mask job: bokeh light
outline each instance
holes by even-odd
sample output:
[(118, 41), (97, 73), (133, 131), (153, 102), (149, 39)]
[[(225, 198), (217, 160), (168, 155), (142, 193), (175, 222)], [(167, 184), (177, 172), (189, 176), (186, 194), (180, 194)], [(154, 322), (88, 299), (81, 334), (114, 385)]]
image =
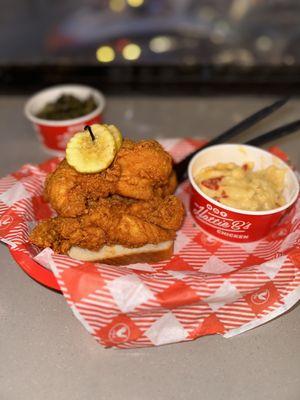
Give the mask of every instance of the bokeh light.
[(283, 61), (286, 65), (291, 65), (295, 64), (295, 60), (296, 61), (294, 56), (288, 54), (284, 56)]
[(123, 57), (127, 60), (135, 60), (139, 58), (141, 54), (141, 49), (139, 45), (132, 43), (127, 45), (123, 48), (122, 53)]
[(144, 0), (127, 0), (128, 5), (132, 7), (140, 7), (142, 4), (143, 6)]
[(125, 9), (126, 5), (126, 4), (125, 0), (110, 0), (109, 2), (109, 6), (112, 11), (117, 12), (121, 12)]
[(198, 12), (197, 13), (198, 17), (203, 20), (208, 22), (213, 20), (216, 16), (216, 11), (213, 7), (207, 6), (203, 6), (205, 7), (200, 8)]
[(115, 58), (115, 52), (113, 48), (109, 46), (102, 46), (98, 48), (96, 52), (96, 57), (99, 62), (106, 63), (113, 61)]
[(166, 52), (172, 49), (174, 45), (174, 41), (170, 37), (166, 36), (158, 36), (151, 39), (151, 40), (149, 44), (150, 49), (154, 52), (157, 53), (161, 53)]
[(271, 38), (267, 36), (260, 36), (256, 41), (256, 43), (255, 43), (258, 50), (265, 52), (270, 51), (273, 45), (273, 42)]

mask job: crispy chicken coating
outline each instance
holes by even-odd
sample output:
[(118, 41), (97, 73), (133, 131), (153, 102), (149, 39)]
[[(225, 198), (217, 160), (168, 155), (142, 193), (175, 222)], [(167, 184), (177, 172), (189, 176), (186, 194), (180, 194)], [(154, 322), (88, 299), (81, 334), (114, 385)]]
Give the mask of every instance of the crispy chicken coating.
[(153, 140), (144, 140), (136, 143), (129, 140), (124, 140), (121, 148), (117, 154), (113, 164), (103, 172), (92, 174), (85, 174), (79, 173), (64, 160), (60, 163), (56, 170), (47, 178), (44, 193), (46, 199), (61, 216), (70, 217), (75, 217), (87, 213), (91, 204), (99, 199), (115, 194), (139, 200), (148, 200), (156, 196), (165, 196), (173, 192), (176, 187), (176, 177), (172, 169), (172, 158), (162, 147), (159, 143)]
[(98, 250), (101, 246), (105, 244), (109, 245), (118, 244), (128, 247), (139, 247), (149, 243), (156, 244), (165, 241), (174, 239), (176, 234), (176, 230), (180, 228), (184, 214), (184, 208), (181, 200), (171, 194), (163, 198), (157, 197), (148, 201), (138, 201), (117, 196), (99, 200), (88, 210), (86, 214), (76, 218), (66, 217), (58, 217), (43, 221), (35, 227), (30, 236), (30, 241), (41, 248), (50, 247), (55, 251), (61, 253), (67, 253), (72, 246), (77, 246), (92, 250)]

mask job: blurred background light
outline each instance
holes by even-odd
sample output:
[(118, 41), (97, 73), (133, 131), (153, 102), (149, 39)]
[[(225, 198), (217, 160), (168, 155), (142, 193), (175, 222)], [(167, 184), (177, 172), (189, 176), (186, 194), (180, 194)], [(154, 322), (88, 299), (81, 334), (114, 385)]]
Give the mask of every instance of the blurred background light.
[(130, 44), (129, 40), (125, 38), (121, 38), (117, 40), (114, 47), (115, 48), (117, 52), (122, 52), (122, 51), (127, 44)]
[(270, 51), (273, 45), (273, 41), (270, 37), (266, 36), (260, 36), (256, 41), (256, 46), (258, 50), (265, 52)]
[(215, 23), (212, 31), (210, 36), (210, 40), (215, 44), (220, 44), (224, 42), (230, 31), (230, 27), (227, 21), (221, 20), (220, 20)]
[(201, 8), (200, 8), (198, 12), (197, 13), (199, 18), (203, 20), (208, 22), (213, 20), (215, 18), (216, 14), (216, 12), (214, 8), (213, 7), (205, 6)]
[(128, 5), (132, 7), (139, 7), (143, 5), (144, 1), (145, 0), (127, 0)]
[(251, 7), (251, 5), (254, 5), (254, 1), (248, 0), (233, 0), (230, 6), (230, 9), (229, 13), (232, 18), (237, 21), (242, 19), (247, 13)]
[(99, 62), (106, 63), (113, 61), (115, 58), (115, 52), (113, 48), (109, 46), (102, 46), (98, 48), (96, 52), (96, 57)]
[(214, 62), (218, 64), (232, 64), (241, 65), (247, 67), (248, 67), (254, 64), (254, 58), (251, 52), (248, 50), (244, 48), (239, 48), (241, 49), (228, 49), (218, 53), (214, 59)]
[(123, 57), (127, 60), (131, 60), (129, 61), (135, 60), (139, 58), (141, 54), (141, 49), (139, 45), (132, 43), (130, 44), (128, 44), (123, 48), (122, 53)]
[(174, 47), (174, 40), (171, 38), (167, 36), (157, 36), (150, 40), (149, 46), (152, 51), (156, 53), (161, 53), (169, 51)]
[(109, 6), (112, 11), (117, 12), (121, 12), (125, 9), (126, 5), (126, 4), (125, 0), (110, 0), (109, 2)]
[[(213, 63), (265, 66), (300, 64), (300, 52), (299, 48), (300, 30), (299, 24), (300, 2), (296, 0), (277, 0), (264, 2), (255, 0), (87, 0), (83, 2), (72, 0), (47, 2), (43, 0), (12, 0), (1, 10), (0, 39), (0, 61), (3, 65), (20, 64), (33, 61), (38, 64), (90, 64), (109, 63), (117, 61), (121, 65), (136, 60), (144, 65), (156, 64), (160, 66), (180, 65), (185, 61), (199, 65), (213, 65)], [(31, 8), (27, 5), (32, 2), (39, 5)], [(25, 41), (30, 46), (22, 46)], [(139, 47), (128, 46), (132, 43)]]
[(295, 64), (295, 57), (291, 55), (289, 55), (288, 54), (284, 56), (283, 61), (286, 65), (291, 65)]

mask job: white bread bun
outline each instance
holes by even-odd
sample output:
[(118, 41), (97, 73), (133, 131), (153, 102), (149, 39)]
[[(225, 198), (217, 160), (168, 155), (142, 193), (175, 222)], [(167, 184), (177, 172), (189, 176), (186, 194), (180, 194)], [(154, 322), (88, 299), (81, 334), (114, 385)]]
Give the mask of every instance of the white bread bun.
[(149, 263), (157, 262), (168, 259), (172, 256), (174, 243), (173, 241), (166, 241), (158, 244), (149, 244), (135, 248), (128, 248), (121, 245), (114, 245), (110, 246), (104, 245), (99, 251), (93, 251), (75, 246), (71, 247), (68, 253), (69, 256), (77, 260), (93, 262), (100, 262), (105, 264), (118, 265), (125, 265), (144, 262)]

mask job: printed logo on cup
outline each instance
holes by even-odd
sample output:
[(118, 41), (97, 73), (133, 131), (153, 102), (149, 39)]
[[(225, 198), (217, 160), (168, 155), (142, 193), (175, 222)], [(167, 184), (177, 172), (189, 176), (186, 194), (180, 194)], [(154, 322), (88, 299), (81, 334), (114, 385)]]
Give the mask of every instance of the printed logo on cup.
[(216, 207), (214, 207), (210, 204), (206, 204), (206, 206), (199, 205), (198, 203), (194, 203), (194, 207), (193, 212), (196, 218), (206, 225), (212, 228), (219, 228), (224, 231), (232, 233), (236, 232), (239, 233), (244, 233), (252, 226), (251, 222), (230, 218), (226, 212), (221, 210)]
[(108, 335), (109, 340), (113, 343), (119, 343), (126, 342), (130, 337), (130, 329), (128, 325), (124, 323), (119, 323), (111, 328)]

